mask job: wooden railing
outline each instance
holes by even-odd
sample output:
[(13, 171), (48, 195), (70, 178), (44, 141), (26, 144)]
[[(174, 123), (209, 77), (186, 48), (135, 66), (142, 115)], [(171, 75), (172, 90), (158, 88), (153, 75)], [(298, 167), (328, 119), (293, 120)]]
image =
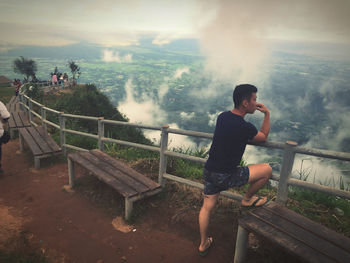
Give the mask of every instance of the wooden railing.
[[(163, 187), (166, 179), (171, 180), (194, 187), (202, 189), (204, 188), (203, 184), (170, 174), (166, 172), (167, 162), (167, 157), (181, 158), (187, 160), (200, 163), (205, 163), (206, 159), (192, 156), (168, 150), (169, 134), (176, 134), (196, 137), (208, 139), (212, 139), (213, 134), (179, 129), (172, 129), (167, 125), (163, 125), (162, 127), (138, 124), (111, 120), (106, 120), (102, 117), (96, 117), (68, 114), (51, 109), (33, 100), (21, 92), (19, 96), (21, 107), (28, 111), (31, 123), (34, 125), (39, 125), (33, 120), (35, 115), (40, 121), (45, 130), (47, 130), (47, 124), (60, 130), (60, 144), (65, 154), (67, 149), (83, 151), (88, 151), (77, 146), (66, 144), (66, 134), (69, 133), (96, 139), (100, 150), (104, 152), (104, 143), (113, 143), (126, 146), (134, 147), (160, 153), (160, 160), (158, 181)], [(257, 143), (249, 142), (250, 145), (283, 150), (283, 160), (280, 174), (273, 174), (271, 180), (278, 181), (278, 188), (276, 201), (282, 204), (286, 203), (288, 196), (288, 186), (295, 186), (350, 199), (350, 191), (337, 189), (327, 186), (320, 185), (292, 178), (291, 175), (295, 157), (296, 154), (301, 154), (346, 161), (350, 161), (350, 153), (300, 147), (294, 142), (288, 141), (285, 143), (273, 142)], [(104, 124), (127, 126), (150, 130), (156, 130), (161, 132), (160, 141), (160, 147), (141, 144), (105, 137)], [(66, 129), (65, 125), (67, 118), (73, 118), (87, 120), (96, 121), (97, 125), (97, 134), (91, 134), (74, 130)], [(224, 191), (220, 194), (235, 200), (241, 200), (242, 196), (229, 191)], [(48, 111), (58, 116), (58, 123), (48, 121), (46, 117)], [(33, 108), (35, 104), (41, 113), (36, 112)]]

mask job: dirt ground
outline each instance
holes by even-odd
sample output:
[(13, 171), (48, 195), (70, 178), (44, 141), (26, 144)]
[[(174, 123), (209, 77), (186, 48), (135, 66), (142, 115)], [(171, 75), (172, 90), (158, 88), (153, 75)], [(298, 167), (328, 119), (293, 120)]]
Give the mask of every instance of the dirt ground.
[[(205, 258), (198, 255), (197, 250), (199, 239), (197, 216), (200, 208), (200, 191), (169, 184), (168, 192), (136, 202), (134, 206), (134, 215), (129, 225), (123, 222), (123, 199), (114, 191), (78, 168), (77, 173), (81, 175), (73, 194), (63, 189), (68, 182), (67, 162), (63, 159), (42, 161), (42, 169), (36, 170), (33, 166), (33, 158), (29, 150), (23, 153), (19, 152), (19, 143), (16, 139), (3, 146), (3, 156), (2, 165), (5, 172), (0, 178), (0, 249), (7, 246), (12, 238), (24, 233), (29, 241), (36, 246), (53, 262), (91, 262), (95, 263), (124, 262), (233, 262), (235, 241), (239, 211), (238, 205), (233, 202), (220, 204), (214, 215), (210, 230), (215, 242), (209, 253)], [(248, 251), (248, 262), (299, 262), (275, 248), (270, 249), (269, 243), (259, 241), (252, 237)], [(150, 177), (156, 177), (157, 168), (146, 171)], [(143, 164), (135, 164), (135, 168), (142, 172)]]

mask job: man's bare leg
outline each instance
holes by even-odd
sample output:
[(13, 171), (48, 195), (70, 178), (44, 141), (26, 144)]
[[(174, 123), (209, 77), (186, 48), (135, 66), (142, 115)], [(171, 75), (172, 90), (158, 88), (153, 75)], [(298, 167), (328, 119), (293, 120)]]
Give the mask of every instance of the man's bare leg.
[(209, 236), (208, 238), (207, 232), (209, 224), (210, 218), (210, 216), (217, 202), (219, 194), (214, 194), (216, 195), (204, 195), (204, 199), (202, 207), (199, 214), (199, 224), (200, 230), (201, 242), (199, 247), (199, 251), (203, 251), (208, 248), (210, 244), (208, 240)]
[[(248, 206), (252, 205), (254, 201), (256, 201), (258, 197), (254, 196), (255, 193), (264, 186), (271, 177), (272, 175), (272, 169), (270, 165), (266, 163), (262, 163), (264, 164), (257, 164), (248, 166), (250, 175), (249, 177), (248, 184), (250, 184), (247, 191), (244, 196), (242, 201), (242, 205), (247, 206)], [(263, 204), (268, 200), (265, 198), (260, 199), (256, 204), (258, 206)]]

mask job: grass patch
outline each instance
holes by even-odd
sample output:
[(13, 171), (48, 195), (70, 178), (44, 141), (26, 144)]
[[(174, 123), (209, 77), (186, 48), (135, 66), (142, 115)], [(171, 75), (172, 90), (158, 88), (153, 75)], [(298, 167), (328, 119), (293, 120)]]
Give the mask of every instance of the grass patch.
[(7, 85), (0, 85), (0, 93), (1, 101), (5, 104), (9, 102), (10, 101), (11, 97), (15, 95), (15, 88)]

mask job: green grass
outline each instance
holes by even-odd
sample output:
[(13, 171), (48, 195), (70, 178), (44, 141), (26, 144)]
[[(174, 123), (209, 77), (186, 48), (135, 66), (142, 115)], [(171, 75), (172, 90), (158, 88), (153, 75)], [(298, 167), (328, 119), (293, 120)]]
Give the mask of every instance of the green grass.
[(0, 99), (5, 105), (11, 98), (11, 97), (15, 95), (15, 88), (7, 85), (0, 85)]

